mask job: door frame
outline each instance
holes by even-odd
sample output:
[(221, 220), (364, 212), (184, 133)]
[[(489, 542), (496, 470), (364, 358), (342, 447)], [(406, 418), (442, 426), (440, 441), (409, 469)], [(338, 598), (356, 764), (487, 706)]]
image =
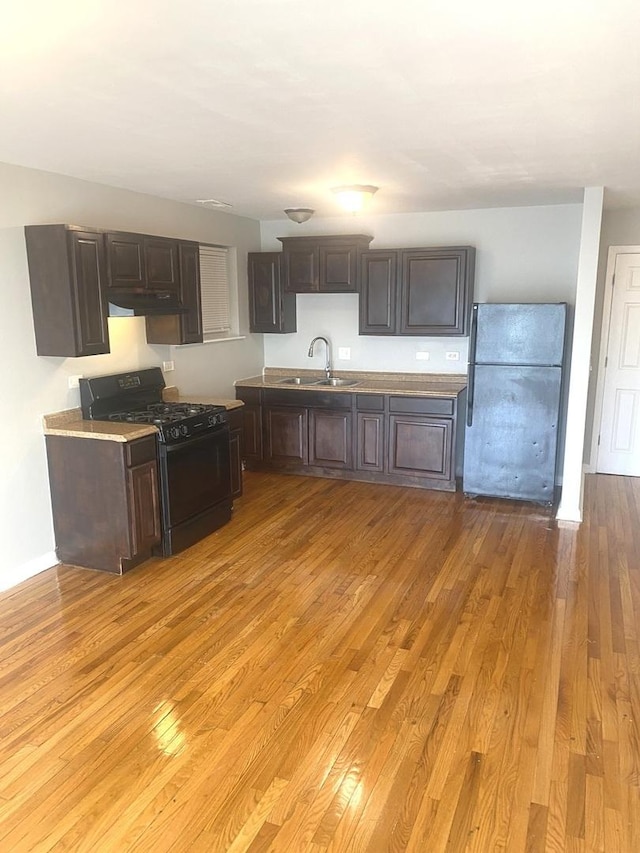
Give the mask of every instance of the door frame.
[(603, 412), (605, 376), (605, 363), (608, 353), (610, 330), (610, 324), (613, 296), (613, 281), (617, 259), (619, 255), (630, 254), (640, 254), (640, 245), (633, 246), (610, 246), (608, 250), (602, 318), (600, 337), (600, 345), (594, 411), (590, 463), (588, 469), (591, 474), (597, 472), (598, 440), (600, 435)]

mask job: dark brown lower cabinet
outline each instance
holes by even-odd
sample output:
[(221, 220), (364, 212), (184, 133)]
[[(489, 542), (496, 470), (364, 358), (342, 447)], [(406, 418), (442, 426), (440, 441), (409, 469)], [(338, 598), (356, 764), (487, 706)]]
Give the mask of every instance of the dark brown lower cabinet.
[(317, 409), (311, 408), (308, 413), (309, 435), (309, 465), (348, 470), (352, 468), (352, 416), (350, 411)]
[(265, 407), (264, 412), (265, 434), (265, 458), (269, 463), (277, 465), (306, 465), (308, 461), (308, 449), (307, 412), (306, 408), (282, 407)]
[(242, 409), (232, 409), (228, 413), (230, 432), (230, 450), (231, 478), (232, 498), (238, 498), (242, 496), (243, 487), (242, 476), (242, 455), (243, 433), (243, 416)]
[(458, 422), (458, 407), (464, 403), (464, 393), (443, 397), (425, 397), (367, 393), (337, 393), (308, 390), (267, 388), (261, 389), (238, 387), (237, 397), (244, 400), (245, 431), (243, 457), (248, 468), (259, 470), (289, 470), (295, 473), (455, 491), (457, 478), (461, 473), (455, 454), (461, 454), (462, 427)]
[(426, 416), (407, 414), (403, 415), (391, 415), (389, 422), (389, 443), (388, 466), (389, 473), (414, 477), (436, 478), (445, 481), (451, 480), (452, 458), (452, 444), (453, 422), (451, 418), (433, 418)]
[(357, 412), (357, 421), (356, 451), (357, 455), (356, 467), (358, 470), (382, 473), (384, 469), (384, 449), (385, 419), (384, 414), (376, 412)]
[(156, 440), (155, 436), (148, 436), (129, 442), (124, 442), (68, 436), (46, 436), (47, 453), (57, 554), (62, 562), (121, 574), (150, 557), (154, 546), (160, 542), (161, 536)]

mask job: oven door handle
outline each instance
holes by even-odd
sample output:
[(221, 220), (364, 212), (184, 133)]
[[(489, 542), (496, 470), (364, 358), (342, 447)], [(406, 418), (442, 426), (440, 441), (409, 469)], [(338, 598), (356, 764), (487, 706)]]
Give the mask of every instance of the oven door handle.
[(195, 438), (188, 438), (174, 444), (160, 443), (160, 447), (168, 454), (175, 453), (182, 449), (191, 449), (196, 446), (212, 440), (219, 436), (229, 433), (229, 427), (226, 425), (223, 427), (206, 433), (208, 434)]

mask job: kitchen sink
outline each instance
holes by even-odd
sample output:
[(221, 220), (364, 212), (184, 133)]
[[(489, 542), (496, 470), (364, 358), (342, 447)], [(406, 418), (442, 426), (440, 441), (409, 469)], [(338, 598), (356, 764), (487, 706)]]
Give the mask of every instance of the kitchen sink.
[(318, 383), (318, 380), (305, 377), (289, 377), (279, 380), (277, 384), (294, 385), (314, 385)]
[(349, 379), (334, 378), (330, 378), (322, 380), (313, 383), (317, 385), (336, 387), (342, 387), (355, 386), (359, 384), (358, 380)]

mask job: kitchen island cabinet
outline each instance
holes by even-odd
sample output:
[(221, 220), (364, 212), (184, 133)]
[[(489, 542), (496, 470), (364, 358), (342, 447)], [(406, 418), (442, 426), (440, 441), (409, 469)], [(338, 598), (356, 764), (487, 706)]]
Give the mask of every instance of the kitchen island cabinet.
[(62, 562), (121, 574), (149, 558), (161, 539), (160, 506), (158, 479), (156, 437), (151, 435), (130, 441), (114, 441), (59, 435), (46, 435), (46, 443), (57, 554)]

